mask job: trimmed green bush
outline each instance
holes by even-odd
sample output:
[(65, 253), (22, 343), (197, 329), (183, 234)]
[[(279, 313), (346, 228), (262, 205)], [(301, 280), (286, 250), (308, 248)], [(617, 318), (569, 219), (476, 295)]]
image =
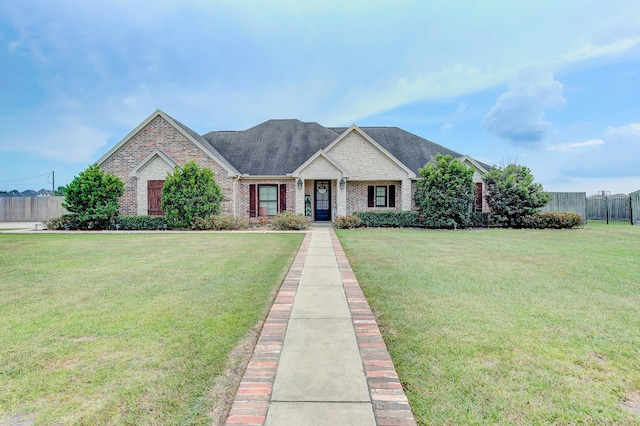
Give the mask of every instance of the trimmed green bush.
[(539, 212), (537, 213), (526, 217), (523, 222), (523, 226), (538, 229), (568, 229), (580, 227), (584, 224), (582, 217), (578, 214), (574, 212)]
[(358, 217), (362, 222), (362, 226), (373, 227), (421, 227), (419, 213), (416, 211), (407, 211), (388, 210), (384, 211), (373, 211), (355, 212), (354, 216)]
[(192, 224), (192, 229), (205, 230), (239, 230), (248, 228), (248, 222), (246, 218), (242, 217), (236, 217), (229, 215), (215, 215), (208, 218), (197, 218)]
[(471, 214), (471, 227), (487, 227), (489, 223), (489, 213), (487, 212), (474, 212), (472, 213)]
[(358, 217), (354, 215), (348, 215), (344, 216), (340, 216), (336, 217), (333, 223), (334, 228), (339, 229), (346, 229), (357, 228), (362, 225), (362, 220)]
[(491, 223), (497, 225), (516, 228), (521, 227), (528, 227), (526, 222), (528, 217), (537, 213), (541, 207), (545, 206), (552, 198), (551, 194), (544, 192), (542, 185), (534, 182), (533, 174), (528, 167), (513, 163), (503, 167), (496, 166), (486, 174), (484, 178), (487, 188), (486, 200), (491, 212), (490, 219)]
[(220, 212), (224, 196), (218, 184), (216, 183), (214, 173), (211, 169), (199, 167), (195, 160), (188, 160), (182, 169), (176, 166), (174, 172), (166, 177), (162, 192), (162, 208), (170, 225), (179, 228), (190, 228), (197, 218), (207, 218)]
[(423, 179), (416, 182), (416, 191), (414, 197), (417, 207), (420, 211), (422, 226), (439, 229), (444, 228), (451, 229), (467, 227), (472, 225), (471, 218), (472, 209), (476, 194), (475, 187), (473, 183), (473, 169), (450, 155), (437, 154), (434, 159), (418, 170)]
[(165, 217), (163, 216), (157, 216), (122, 216), (118, 218), (118, 222), (120, 225), (120, 229), (125, 230), (162, 230), (170, 228)]
[(93, 164), (78, 174), (66, 188), (64, 201), (61, 205), (75, 216), (73, 221), (77, 222), (75, 229), (108, 229), (119, 212), (119, 200), (124, 192), (124, 183), (117, 176), (104, 172), (97, 164)]
[(277, 215), (274, 219), (272, 223), (272, 228), (279, 230), (300, 230), (307, 229), (309, 224), (307, 218), (300, 214), (297, 215), (291, 212), (287, 211)]

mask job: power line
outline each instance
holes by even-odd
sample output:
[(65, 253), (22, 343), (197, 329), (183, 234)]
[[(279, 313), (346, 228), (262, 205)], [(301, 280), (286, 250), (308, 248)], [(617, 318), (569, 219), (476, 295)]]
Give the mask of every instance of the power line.
[(44, 176), (47, 176), (47, 181), (50, 179), (48, 179), (51, 174), (52, 173), (46, 173), (40, 175), (24, 178), (12, 180), (0, 181), (0, 184), (5, 183), (9, 183), (27, 180), (36, 178)]

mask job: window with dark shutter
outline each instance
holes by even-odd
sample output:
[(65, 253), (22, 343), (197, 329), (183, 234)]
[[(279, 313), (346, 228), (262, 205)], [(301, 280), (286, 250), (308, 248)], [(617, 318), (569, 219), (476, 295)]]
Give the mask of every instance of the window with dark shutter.
[(395, 202), (395, 185), (389, 185), (388, 190), (388, 206), (391, 207), (395, 207), (396, 203)]
[(368, 186), (368, 207), (375, 207), (375, 186)]
[(249, 187), (249, 216), (252, 217), (257, 217), (256, 186), (255, 184), (250, 184)]
[(280, 193), (279, 208), (280, 212), (282, 212), (286, 211), (286, 195), (287, 185), (285, 184), (280, 184)]

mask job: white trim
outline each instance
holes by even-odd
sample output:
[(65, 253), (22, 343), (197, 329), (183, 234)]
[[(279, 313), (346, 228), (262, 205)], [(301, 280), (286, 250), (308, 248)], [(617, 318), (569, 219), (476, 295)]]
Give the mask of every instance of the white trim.
[(407, 173), (409, 178), (415, 178), (416, 174), (403, 163), (385, 149), (373, 139), (362, 130), (355, 124), (353, 124), (335, 140), (323, 150), (327, 152), (341, 141), (347, 137), (349, 133), (353, 131), (357, 133), (371, 144), (386, 156), (393, 162)]
[(484, 175), (485, 174), (489, 172), (475, 160), (471, 157), (467, 155), (463, 155), (463, 156), (458, 158), (459, 161), (463, 163), (466, 162), (470, 163), (475, 168)]
[(295, 178), (291, 175), (252, 175), (244, 174), (238, 176), (238, 179), (247, 180), (291, 180)]
[(300, 166), (290, 175), (293, 177), (299, 177), (302, 171), (312, 163), (318, 158), (322, 156), (324, 158), (328, 161), (337, 169), (342, 173), (342, 177), (347, 178), (349, 177), (350, 173), (340, 164), (327, 153), (327, 149), (318, 151)]
[(156, 149), (148, 156), (137, 165), (129, 174), (129, 176), (137, 178), (138, 172), (142, 169), (151, 161), (157, 156), (159, 158), (169, 165), (172, 169), (179, 165), (172, 159), (161, 150), (160, 149)]

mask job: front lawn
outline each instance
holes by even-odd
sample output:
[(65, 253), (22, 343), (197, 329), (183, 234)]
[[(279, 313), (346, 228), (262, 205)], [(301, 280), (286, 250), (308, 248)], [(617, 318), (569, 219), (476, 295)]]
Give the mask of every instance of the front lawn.
[(381, 326), (384, 337), (419, 424), (439, 425), (492, 424), (640, 424), (640, 226), (605, 226), (569, 231), (502, 230), (444, 231), (377, 229), (338, 231), (339, 238)]
[(0, 424), (5, 419), (36, 420), (36, 424), (211, 424), (211, 415), (218, 402), (213, 391), (225, 372), (230, 352), (264, 316), (271, 295), (281, 282), (303, 237), (299, 234), (102, 234), (40, 235), (0, 234)]

